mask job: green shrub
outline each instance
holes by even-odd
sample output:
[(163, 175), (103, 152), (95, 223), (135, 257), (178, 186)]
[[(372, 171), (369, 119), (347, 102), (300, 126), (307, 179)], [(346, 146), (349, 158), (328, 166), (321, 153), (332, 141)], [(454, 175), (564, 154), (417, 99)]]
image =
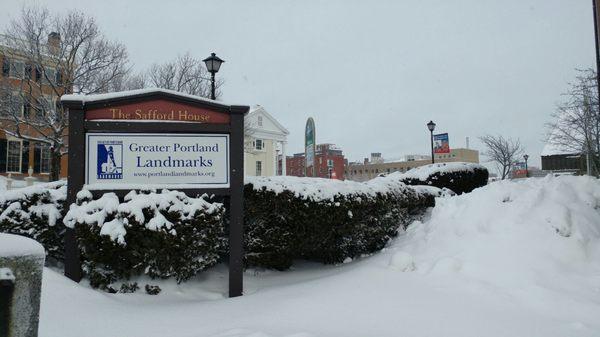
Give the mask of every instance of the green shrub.
[(407, 226), (412, 219), (427, 207), (434, 206), (434, 195), (426, 193), (417, 193), (398, 182), (383, 178), (369, 184), (313, 178), (273, 177), (271, 178), (252, 178), (245, 186), (245, 262), (247, 266), (257, 266), (284, 270), (290, 267), (295, 259), (302, 259), (330, 264), (337, 263), (381, 250), (392, 237), (396, 236), (400, 227)]
[(173, 278), (179, 282), (186, 280), (200, 272), (217, 263), (224, 242), (223, 227), (224, 208), (221, 204), (208, 202), (205, 197), (191, 198), (181, 192), (171, 191), (163, 191), (159, 193), (144, 192), (138, 193), (132, 192), (125, 197), (125, 201), (121, 203), (114, 193), (108, 193), (96, 200), (91, 200), (91, 194), (80, 193), (76, 207), (72, 206), (64, 219), (65, 225), (76, 228), (83, 261), (83, 267), (90, 280), (91, 286), (105, 288), (117, 281), (127, 280), (134, 276), (145, 274), (153, 278)]
[(9, 233), (29, 237), (39, 242), (45, 247), (47, 254), (51, 259), (60, 261), (64, 260), (63, 244), (64, 228), (60, 222), (62, 215), (63, 207), (66, 197), (66, 184), (65, 181), (38, 185), (3, 192), (0, 198), (0, 232)]
[(401, 181), (408, 185), (427, 185), (436, 187), (449, 189), (457, 194), (467, 193), (479, 187), (486, 186), (489, 175), (487, 168), (478, 164), (454, 162), (456, 163), (441, 163), (415, 168), (401, 175)]

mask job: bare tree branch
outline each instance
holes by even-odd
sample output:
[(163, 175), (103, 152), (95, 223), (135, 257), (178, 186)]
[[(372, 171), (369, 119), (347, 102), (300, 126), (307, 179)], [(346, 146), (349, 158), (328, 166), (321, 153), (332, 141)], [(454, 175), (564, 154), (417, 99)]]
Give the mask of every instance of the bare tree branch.
[(488, 135), (479, 138), (485, 145), (487, 149), (484, 153), (490, 160), (496, 164), (498, 169), (501, 174), (501, 179), (507, 178), (511, 168), (518, 162), (523, 152), (523, 149), (519, 140), (514, 140), (506, 138), (500, 135), (496, 136)]
[(64, 15), (53, 15), (48, 9), (39, 7), (24, 7), (19, 16), (13, 19), (5, 31), (4, 40), (6, 46), (5, 59), (22, 61), (25, 65), (24, 74), (20, 74), (18, 79), (6, 77), (0, 81), (0, 100), (12, 104), (2, 105), (0, 113), (1, 130), (18, 138), (47, 144), (51, 150), (51, 165), (50, 180), (56, 180), (59, 176), (61, 155), (68, 151), (66, 141), (68, 125), (67, 113), (60, 103), (60, 95), (74, 93), (92, 94), (112, 91), (117, 83), (127, 76), (129, 69), (127, 51), (123, 44), (107, 40), (100, 31), (94, 19), (78, 11), (71, 11)]

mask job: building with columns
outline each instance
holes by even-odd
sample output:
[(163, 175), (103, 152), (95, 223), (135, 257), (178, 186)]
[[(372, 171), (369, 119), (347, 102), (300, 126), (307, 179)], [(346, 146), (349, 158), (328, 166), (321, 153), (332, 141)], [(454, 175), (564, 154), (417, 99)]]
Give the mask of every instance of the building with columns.
[(260, 105), (255, 105), (245, 117), (244, 160), (244, 174), (248, 176), (263, 176), (286, 175), (286, 148), (287, 138), (289, 131), (284, 127)]

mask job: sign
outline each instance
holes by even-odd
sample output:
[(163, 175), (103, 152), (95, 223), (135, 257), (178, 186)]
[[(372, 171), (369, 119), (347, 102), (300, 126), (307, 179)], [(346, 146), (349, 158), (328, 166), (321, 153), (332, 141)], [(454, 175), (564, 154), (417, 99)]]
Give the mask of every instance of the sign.
[[(228, 204), (229, 280), (229, 297), (240, 296), (243, 292), (244, 231), (243, 227), (244, 115), (248, 113), (250, 106), (226, 105), (216, 101), (163, 89), (154, 88), (108, 94), (88, 95), (66, 95), (61, 98), (62, 106), (68, 109), (69, 127), (69, 140), (67, 204), (77, 203), (77, 193), (86, 188), (95, 199), (108, 191), (115, 193), (121, 200), (132, 190), (165, 188), (179, 191), (194, 197), (206, 194), (220, 198)], [(72, 228), (66, 228), (64, 235), (64, 268), (66, 276), (77, 282), (83, 278), (77, 232)]]
[(450, 153), (450, 151), (448, 133), (443, 133), (445, 134), (438, 134), (433, 136), (434, 146), (434, 153), (438, 154), (439, 153)]
[(168, 134), (164, 133), (154, 134), (130, 133), (86, 133), (86, 174), (85, 183), (95, 189), (113, 189), (117, 185), (150, 185), (166, 188), (176, 188), (180, 185), (196, 185), (192, 187), (216, 188), (229, 188), (229, 134)]
[(191, 106), (187, 104), (165, 101), (167, 100), (156, 100), (154, 101), (124, 104), (114, 106), (97, 108), (86, 111), (86, 120), (111, 120), (134, 121), (175, 121), (205, 123), (229, 123), (229, 115), (204, 108)]
[(315, 142), (316, 135), (315, 134), (315, 126), (313, 118), (309, 117), (306, 124), (305, 129), (305, 162), (306, 176), (315, 176), (314, 172), (315, 162), (316, 143)]

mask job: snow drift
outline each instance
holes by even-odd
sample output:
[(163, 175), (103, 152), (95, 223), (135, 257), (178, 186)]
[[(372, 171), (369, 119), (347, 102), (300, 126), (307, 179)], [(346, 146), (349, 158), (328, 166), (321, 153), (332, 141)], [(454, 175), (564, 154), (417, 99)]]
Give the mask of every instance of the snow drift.
[[(423, 223), (415, 222), (408, 230), (407, 234), (396, 246), (402, 246), (402, 251), (413, 256), (416, 269), (419, 273), (457, 274), (499, 286), (515, 287), (535, 284), (553, 287), (574, 289), (591, 285), (591, 280), (600, 281), (600, 180), (589, 177), (548, 177), (541, 179), (530, 179), (519, 181), (500, 181), (467, 194), (450, 198), (438, 198), (429, 220)], [(406, 265), (406, 256), (402, 261)]]

